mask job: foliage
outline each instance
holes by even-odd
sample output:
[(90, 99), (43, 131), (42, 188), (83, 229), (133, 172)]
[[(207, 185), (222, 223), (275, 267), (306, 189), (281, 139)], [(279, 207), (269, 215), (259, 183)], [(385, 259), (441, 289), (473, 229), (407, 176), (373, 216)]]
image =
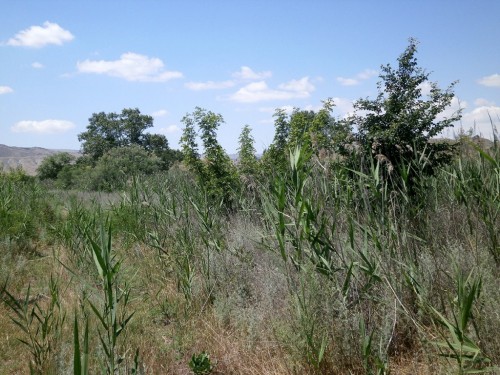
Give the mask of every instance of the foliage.
[(58, 178), (59, 173), (66, 167), (70, 165), (75, 160), (74, 156), (66, 152), (62, 152), (45, 157), (37, 170), (37, 175), (41, 180), (50, 179), (54, 179)]
[(241, 174), (246, 176), (253, 175), (257, 172), (257, 162), (256, 151), (254, 145), (254, 140), (251, 134), (251, 129), (249, 125), (245, 125), (239, 137), (238, 160), (238, 168)]
[(264, 151), (261, 162), (262, 168), (262, 172), (266, 177), (274, 173), (272, 172), (281, 172), (286, 170), (287, 164), (288, 141), (290, 130), (289, 120), (285, 110), (277, 108), (273, 116), (275, 119), (274, 123), (275, 129), (275, 133), (273, 141), (269, 148)]
[(111, 243), (111, 225), (109, 225), (107, 232), (102, 228), (99, 242), (96, 242), (89, 234), (88, 239), (97, 271), (100, 278), (102, 293), (101, 299), (99, 304), (95, 304), (89, 301), (92, 310), (98, 319), (100, 325), (98, 329), (99, 336), (106, 359), (105, 364), (106, 374), (115, 374), (119, 366), (123, 359), (117, 352), (117, 341), (126, 328), (134, 313), (128, 314), (126, 309), (129, 303), (130, 289), (126, 284), (124, 287), (119, 285), (119, 273), (121, 266), (121, 262), (116, 259)]
[[(181, 140), (184, 155), (184, 159), (187, 165), (196, 175), (200, 183), (207, 188), (206, 190), (210, 197), (216, 201), (222, 201), (229, 208), (233, 203), (233, 197), (235, 192), (239, 187), (237, 172), (236, 168), (231, 160), (217, 140), (216, 133), (218, 128), (224, 121), (222, 116), (198, 107), (192, 114), (187, 114), (182, 120), (185, 126)], [(196, 134), (196, 125), (199, 129), (200, 137), (203, 143), (204, 151), (204, 161), (200, 160), (197, 145), (195, 140)]]
[[(30, 363), (30, 374), (43, 374), (51, 371), (51, 363), (54, 359), (53, 357), (57, 352), (60, 338), (65, 320), (65, 312), (61, 305), (58, 281), (51, 276), (49, 284), (50, 298), (43, 295), (32, 296), (30, 286), (27, 290), (26, 295), (23, 299), (18, 300), (8, 291), (4, 285), (0, 293), (1, 299), (15, 315), (10, 317), (14, 323), (23, 331), (25, 338), (19, 340), (30, 349), (32, 360)], [(44, 308), (40, 300), (45, 297), (50, 299), (48, 306)]]
[[(333, 101), (327, 100), (319, 111), (277, 111), (275, 140), (264, 156), (255, 190), (240, 189), (237, 172), (215, 137), (223, 116), (198, 108), (184, 118), (183, 150), (185, 167), (162, 171), (162, 159), (152, 151), (162, 144), (162, 137), (144, 137), (144, 143), (114, 147), (94, 162), (89, 154), (62, 168), (58, 176), (104, 189), (124, 188), (119, 194), (77, 191), (70, 193), (43, 189), (44, 183), (17, 172), (0, 174), (0, 280), (9, 279), (9, 291), (0, 307), (0, 373), (20, 373), (30, 358), (36, 368), (32, 348), (9, 339), (17, 334), (29, 343), (32, 336), (44, 347), (43, 332), (45, 317), (50, 317), (51, 299), (15, 298), (17, 290), (46, 290), (47, 275), (56, 271), (68, 285), (57, 298), (75, 311), (74, 321), (66, 321), (53, 332), (58, 345), (49, 373), (138, 373), (139, 355), (126, 349), (140, 347), (146, 373), (185, 373), (188, 365), (194, 373), (309, 374), (495, 372), (500, 361), (500, 292), (498, 288), (500, 205), (500, 154), (472, 147), (448, 164), (435, 161), (436, 148), (424, 140), (410, 152), (397, 151), (391, 175), (360, 136), (351, 133), (352, 122), (332, 118)], [(384, 135), (388, 151), (401, 134), (377, 127), (391, 107), (387, 89), (380, 100), (380, 112), (356, 113), (363, 122), (373, 118), (374, 126), (364, 132), (367, 142), (374, 142), (375, 133)], [(402, 110), (392, 117), (396, 129), (415, 119), (414, 125), (441, 123), (411, 116)], [(425, 117), (434, 107), (411, 100), (398, 87), (393, 88)], [(250, 128), (245, 127), (241, 139), (247, 156), (254, 162)], [(30, 243), (40, 256), (14, 250), (22, 243)], [(220, 358), (216, 371), (213, 359), (200, 349), (207, 347)], [(408, 59), (408, 81), (419, 71)], [(99, 228), (99, 224), (111, 216), (114, 227)], [(31, 337), (25, 333), (26, 322), (30, 323)], [(8, 319), (9, 312), (21, 325)], [(387, 68), (396, 78), (400, 72)], [(352, 158), (335, 158), (336, 153)]]
[(143, 146), (146, 141), (145, 130), (153, 126), (153, 117), (146, 115), (142, 115), (138, 109), (123, 109), (121, 114), (99, 112), (101, 113), (94, 113), (89, 120), (87, 131), (79, 134), (78, 139), (82, 144), (82, 150), (84, 155), (89, 155), (95, 163), (97, 160), (113, 148), (135, 145)]
[(158, 134), (154, 134), (147, 133), (145, 136), (143, 146), (152, 156), (158, 157), (161, 161), (161, 170), (167, 170), (176, 162), (182, 161), (183, 155), (181, 151), (173, 149), (169, 147), (168, 141), (164, 135)]
[(175, 161), (180, 160), (180, 154), (170, 149), (168, 141), (164, 135), (147, 133), (145, 131), (153, 126), (153, 118), (148, 115), (144, 115), (137, 109), (123, 109), (120, 114), (102, 112), (93, 114), (89, 120), (89, 124), (86, 131), (78, 135), (79, 142), (82, 142), (82, 151), (84, 155), (88, 157), (90, 163), (94, 165), (98, 162), (98, 160), (113, 149), (133, 146), (137, 146), (142, 148), (150, 154), (160, 158), (162, 162), (162, 169), (167, 170)]
[(442, 356), (456, 360), (459, 375), (465, 374), (490, 372), (498, 369), (485, 367), (490, 363), (490, 359), (484, 355), (481, 349), (475, 341), (468, 333), (470, 324), (473, 323), (473, 311), (474, 305), (481, 293), (482, 282), (480, 278), (474, 280), (471, 273), (466, 279), (461, 272), (456, 276), (457, 294), (452, 303), (454, 305), (452, 310), (453, 320), (449, 320), (441, 313), (432, 306), (430, 308), (436, 322), (445, 329), (448, 333), (441, 333), (444, 339), (444, 342), (437, 342), (436, 344), (440, 349)]
[(333, 99), (329, 98), (323, 102), (323, 107), (317, 112), (295, 108), (289, 117), (283, 109), (277, 109), (275, 113), (275, 136), (272, 144), (264, 153), (262, 160), (264, 174), (269, 174), (272, 170), (282, 174), (286, 172), (288, 165), (287, 157), (290, 151), (300, 148), (304, 160), (309, 161), (313, 155), (321, 159), (332, 156), (335, 154), (346, 155), (350, 144), (352, 143), (351, 126), (344, 120), (335, 119), (332, 115), (332, 111), (335, 105)]
[(207, 375), (213, 372), (213, 366), (210, 357), (207, 353), (203, 351), (199, 354), (193, 354), (193, 355), (189, 363), (189, 366), (195, 375)]
[[(423, 154), (428, 161), (426, 168), (426, 173), (432, 173), (440, 165), (450, 162), (451, 148), (450, 144), (436, 143), (429, 143), (430, 139), (438, 135), (446, 128), (452, 126), (461, 116), (459, 111), (448, 117), (442, 117), (443, 111), (448, 108), (454, 97), (453, 89), (455, 82), (450, 85), (446, 90), (441, 90), (435, 82), (429, 81), (429, 73), (417, 65), (416, 53), (418, 42), (414, 39), (409, 39), (409, 45), (398, 59), (398, 67), (394, 68), (389, 65), (381, 66), (380, 82), (378, 84), (379, 93), (376, 99), (360, 99), (354, 103), (355, 113), (349, 120), (350, 124), (357, 129), (356, 139), (366, 157), (386, 165), (389, 171), (394, 170), (399, 171), (402, 163), (407, 163)], [(427, 98), (424, 98), (423, 90), (428, 87), (430, 91)]]
[(159, 172), (162, 166), (162, 162), (157, 156), (151, 156), (142, 148), (136, 145), (126, 147), (116, 148), (111, 150), (101, 157), (87, 178), (88, 187), (93, 190), (97, 190), (112, 191), (118, 189), (122, 189), (133, 176), (140, 175), (150, 175)]
[(0, 240), (9, 242), (9, 247), (16, 244), (18, 248), (31, 251), (35, 245), (34, 242), (39, 239), (44, 224), (49, 224), (53, 217), (53, 212), (50, 206), (46, 202), (44, 198), (46, 193), (43, 189), (32, 176), (27, 176), (25, 172), (21, 169), (17, 169), (6, 173), (0, 173)]

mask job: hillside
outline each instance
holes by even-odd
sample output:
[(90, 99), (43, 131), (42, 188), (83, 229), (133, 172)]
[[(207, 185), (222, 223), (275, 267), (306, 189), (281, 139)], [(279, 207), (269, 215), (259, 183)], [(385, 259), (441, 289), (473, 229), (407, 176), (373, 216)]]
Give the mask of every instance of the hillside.
[(68, 152), (76, 156), (80, 155), (79, 151), (71, 150), (61, 150), (47, 149), (39, 147), (14, 147), (0, 144), (0, 165), (5, 169), (14, 169), (21, 166), (26, 172), (27, 174), (32, 175), (36, 174), (36, 170), (44, 158), (59, 152)]

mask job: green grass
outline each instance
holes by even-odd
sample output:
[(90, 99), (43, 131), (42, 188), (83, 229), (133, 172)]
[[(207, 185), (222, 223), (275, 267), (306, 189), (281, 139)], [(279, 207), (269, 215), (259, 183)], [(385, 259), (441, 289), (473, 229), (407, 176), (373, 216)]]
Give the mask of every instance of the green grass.
[[(419, 178), (410, 190), (406, 173), (389, 174), (382, 164), (367, 165), (359, 169), (347, 169), (336, 163), (305, 163), (299, 149), (291, 154), (289, 170), (283, 175), (256, 180), (257, 188), (240, 190), (231, 211), (209, 198), (188, 172), (178, 169), (148, 178), (132, 179), (123, 191), (110, 194), (50, 191), (35, 181), (0, 173), (0, 278), (3, 302), (0, 308), (0, 373), (29, 372), (48, 373), (190, 373), (190, 361), (195, 357), (205, 370), (203, 352), (214, 366), (211, 373), (260, 374), (440, 374), (476, 372), (494, 373), (500, 362), (500, 293), (499, 289), (500, 155), (473, 149), (431, 176), (421, 175), (423, 158), (418, 158), (401, 167)], [(31, 298), (41, 295), (48, 297), (33, 303)]]

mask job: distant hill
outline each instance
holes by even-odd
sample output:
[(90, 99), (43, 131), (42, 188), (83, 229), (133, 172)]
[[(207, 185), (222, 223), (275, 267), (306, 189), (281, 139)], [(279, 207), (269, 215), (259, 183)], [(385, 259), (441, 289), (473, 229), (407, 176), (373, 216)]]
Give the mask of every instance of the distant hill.
[(36, 170), (44, 158), (50, 155), (61, 152), (67, 152), (78, 157), (82, 154), (75, 150), (60, 150), (48, 149), (37, 147), (14, 147), (0, 144), (0, 167), (6, 170), (21, 167), (25, 170), (28, 175), (36, 175)]

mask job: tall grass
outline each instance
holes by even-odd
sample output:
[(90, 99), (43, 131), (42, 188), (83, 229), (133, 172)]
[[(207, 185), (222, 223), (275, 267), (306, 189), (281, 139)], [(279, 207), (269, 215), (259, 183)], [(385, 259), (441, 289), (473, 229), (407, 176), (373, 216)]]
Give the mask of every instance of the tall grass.
[[(206, 196), (203, 186), (199, 186), (188, 172), (177, 170), (143, 179), (134, 179), (111, 201), (99, 197), (84, 199), (78, 195), (62, 201), (62, 195), (48, 193), (34, 181), (20, 181), (2, 174), (0, 181), (1, 269), (11, 276), (2, 307), (22, 325), (0, 318), (0, 331), (31, 343), (25, 328), (33, 310), (43, 321), (52, 307), (47, 299), (36, 308), (26, 300), (27, 287), (48, 296), (51, 287), (43, 283), (43, 275), (59, 273), (67, 286), (58, 298), (62, 312), (76, 310), (74, 320), (62, 319), (58, 325), (58, 346), (74, 349), (51, 364), (60, 372), (89, 373), (104, 372), (189, 373), (189, 361), (204, 352), (217, 365), (214, 371), (225, 373), (324, 374), (445, 373), (494, 372), (500, 361), (499, 223), (500, 178), (498, 154), (473, 147), (457, 157), (453, 164), (425, 175), (427, 159), (425, 152), (402, 164), (399, 171), (390, 171), (384, 163), (352, 162), (349, 168), (338, 163), (306, 161), (300, 149), (292, 151), (287, 172), (257, 179), (251, 189), (242, 189), (231, 212)], [(5, 334), (0, 341), (4, 360), (20, 349)], [(36, 248), (41, 255), (35, 262), (27, 249)], [(0, 372), (12, 372), (12, 362), (0, 366)], [(99, 226), (108, 218), (113, 222), (113, 230)], [(37, 318), (33, 318), (29, 330), (36, 333)], [(130, 348), (140, 348), (141, 360), (134, 355)], [(33, 333), (33, 339), (45, 348), (43, 340)], [(93, 353), (100, 353), (101, 362), (95, 361)], [(42, 366), (33, 358), (33, 368)], [(61, 274), (61, 262), (67, 266)]]

